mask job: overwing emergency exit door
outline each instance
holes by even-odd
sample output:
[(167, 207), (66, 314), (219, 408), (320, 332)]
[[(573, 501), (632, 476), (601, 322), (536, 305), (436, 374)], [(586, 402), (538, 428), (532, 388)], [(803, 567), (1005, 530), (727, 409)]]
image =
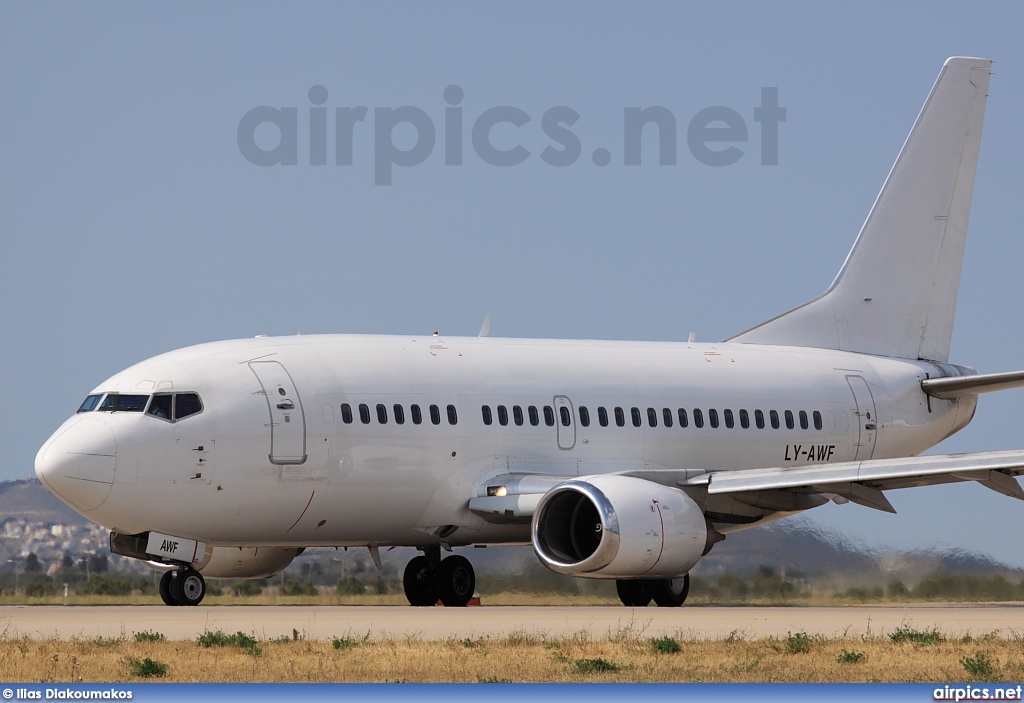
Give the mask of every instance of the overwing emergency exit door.
[(575, 446), (576, 440), (576, 434), (575, 417), (570, 399), (565, 396), (556, 396), (553, 398), (557, 431), (557, 440), (559, 448), (563, 450), (570, 450)]

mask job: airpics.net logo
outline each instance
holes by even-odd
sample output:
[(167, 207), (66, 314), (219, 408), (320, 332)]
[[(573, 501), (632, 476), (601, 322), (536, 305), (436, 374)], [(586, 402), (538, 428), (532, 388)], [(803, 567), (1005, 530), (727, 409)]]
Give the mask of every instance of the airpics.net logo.
[[(327, 108), (328, 90), (320, 84), (308, 89), (309, 106), (302, 109), (303, 129), (308, 135), (308, 152), (301, 155), (308, 166), (328, 165), (328, 133), (333, 133), (335, 166), (354, 167), (355, 142), (359, 139), (372, 139), (374, 184), (391, 186), (395, 167), (408, 168), (425, 163), (440, 145), (445, 166), (462, 166), (468, 158), (465, 153), (466, 137), (476, 159), (491, 166), (507, 168), (523, 164), (535, 155), (516, 140), (521, 130), (536, 129), (532, 115), (510, 104), (485, 109), (477, 115), (467, 115), (461, 105), (466, 95), (461, 87), (453, 84), (444, 89), (440, 137), (433, 117), (423, 108), (412, 106), (372, 108), (364, 106)], [(237, 145), (244, 159), (259, 167), (300, 165), (299, 131), (300, 107), (257, 106), (244, 113), (237, 126)], [(701, 108), (685, 124), (685, 143), (690, 155), (699, 163), (713, 167), (731, 166), (746, 156), (751, 132), (741, 111), (720, 105)], [(643, 138), (657, 140), (657, 163), (664, 167), (678, 164), (678, 120), (671, 110), (662, 106), (622, 108), (622, 166), (642, 166)], [(585, 150), (580, 138), (572, 129), (582, 117), (575, 109), (562, 105), (549, 108), (540, 116), (539, 127), (549, 142), (536, 156), (549, 166), (566, 167), (578, 163)], [(753, 107), (751, 116), (757, 127), (761, 166), (778, 165), (779, 125), (786, 120), (786, 108), (778, 105), (778, 87), (761, 87), (759, 105)], [(600, 146), (589, 153), (593, 165), (604, 168), (613, 162), (612, 151)], [(498, 146), (493, 138), (496, 130), (503, 132)], [(415, 140), (398, 138), (414, 134)]]

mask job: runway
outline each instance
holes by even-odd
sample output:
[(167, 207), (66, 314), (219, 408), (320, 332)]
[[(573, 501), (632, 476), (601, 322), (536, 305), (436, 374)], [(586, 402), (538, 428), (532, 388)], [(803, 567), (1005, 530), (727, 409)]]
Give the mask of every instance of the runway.
[(1024, 636), (1024, 603), (999, 604), (826, 607), (691, 607), (673, 608), (489, 606), (461, 608), (390, 606), (245, 606), (174, 607), (158, 606), (0, 606), (0, 635), (5, 638), (60, 639), (132, 636), (137, 631), (155, 631), (173, 640), (192, 640), (206, 630), (241, 631), (262, 639), (293, 635), (293, 629), (308, 640), (352, 636), (388, 639), (502, 638), (517, 634), (541, 638), (560, 638), (584, 633), (594, 639), (621, 636), (649, 637), (670, 636), (682, 639), (760, 638), (798, 632), (828, 636), (884, 635), (905, 624), (923, 631), (936, 628), (949, 637), (978, 636), (997, 631), (1000, 638)]

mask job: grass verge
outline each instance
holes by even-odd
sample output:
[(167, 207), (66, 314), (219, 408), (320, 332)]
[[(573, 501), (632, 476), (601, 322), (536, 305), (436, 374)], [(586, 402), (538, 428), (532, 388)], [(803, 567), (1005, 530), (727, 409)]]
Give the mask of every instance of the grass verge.
[(31, 682), (129, 682), (158, 680), (172, 682), (588, 682), (923, 682), (970, 679), (995, 683), (1019, 680), (1024, 674), (1024, 640), (990, 636), (954, 638), (930, 636), (933, 630), (911, 631), (905, 627), (889, 635), (829, 638), (793, 633), (784, 638), (705, 640), (682, 634), (656, 639), (628, 633), (598, 640), (585, 633), (557, 639), (518, 633), (502, 638), (453, 639), (437, 642), (409, 639), (376, 639), (347, 632), (319, 641), (297, 636), (263, 640), (252, 634), (208, 631), (194, 641), (168, 641), (157, 632), (147, 631), (114, 639), (35, 640), (0, 636), (0, 669), (8, 680)]

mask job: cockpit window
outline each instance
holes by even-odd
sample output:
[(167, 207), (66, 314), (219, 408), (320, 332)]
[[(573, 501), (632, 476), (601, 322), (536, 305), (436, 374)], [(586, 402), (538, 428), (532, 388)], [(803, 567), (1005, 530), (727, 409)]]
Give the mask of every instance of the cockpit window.
[(202, 408), (202, 404), (198, 395), (194, 393), (178, 393), (175, 398), (175, 409), (174, 416), (175, 420), (180, 420), (184, 418), (201, 412)]
[(88, 396), (83, 402), (77, 412), (78, 413), (90, 412), (95, 410), (99, 404), (104, 394), (94, 394)]
[(177, 421), (199, 413), (203, 408), (200, 398), (196, 393), (160, 393), (153, 396), (153, 397), (145, 414), (170, 421)]
[(146, 406), (149, 399), (149, 395), (128, 395), (112, 393), (107, 395), (99, 409), (100, 411), (119, 412), (142, 412)]
[(172, 415), (172, 394), (158, 394), (153, 397), (146, 414), (164, 419), (170, 420)]

